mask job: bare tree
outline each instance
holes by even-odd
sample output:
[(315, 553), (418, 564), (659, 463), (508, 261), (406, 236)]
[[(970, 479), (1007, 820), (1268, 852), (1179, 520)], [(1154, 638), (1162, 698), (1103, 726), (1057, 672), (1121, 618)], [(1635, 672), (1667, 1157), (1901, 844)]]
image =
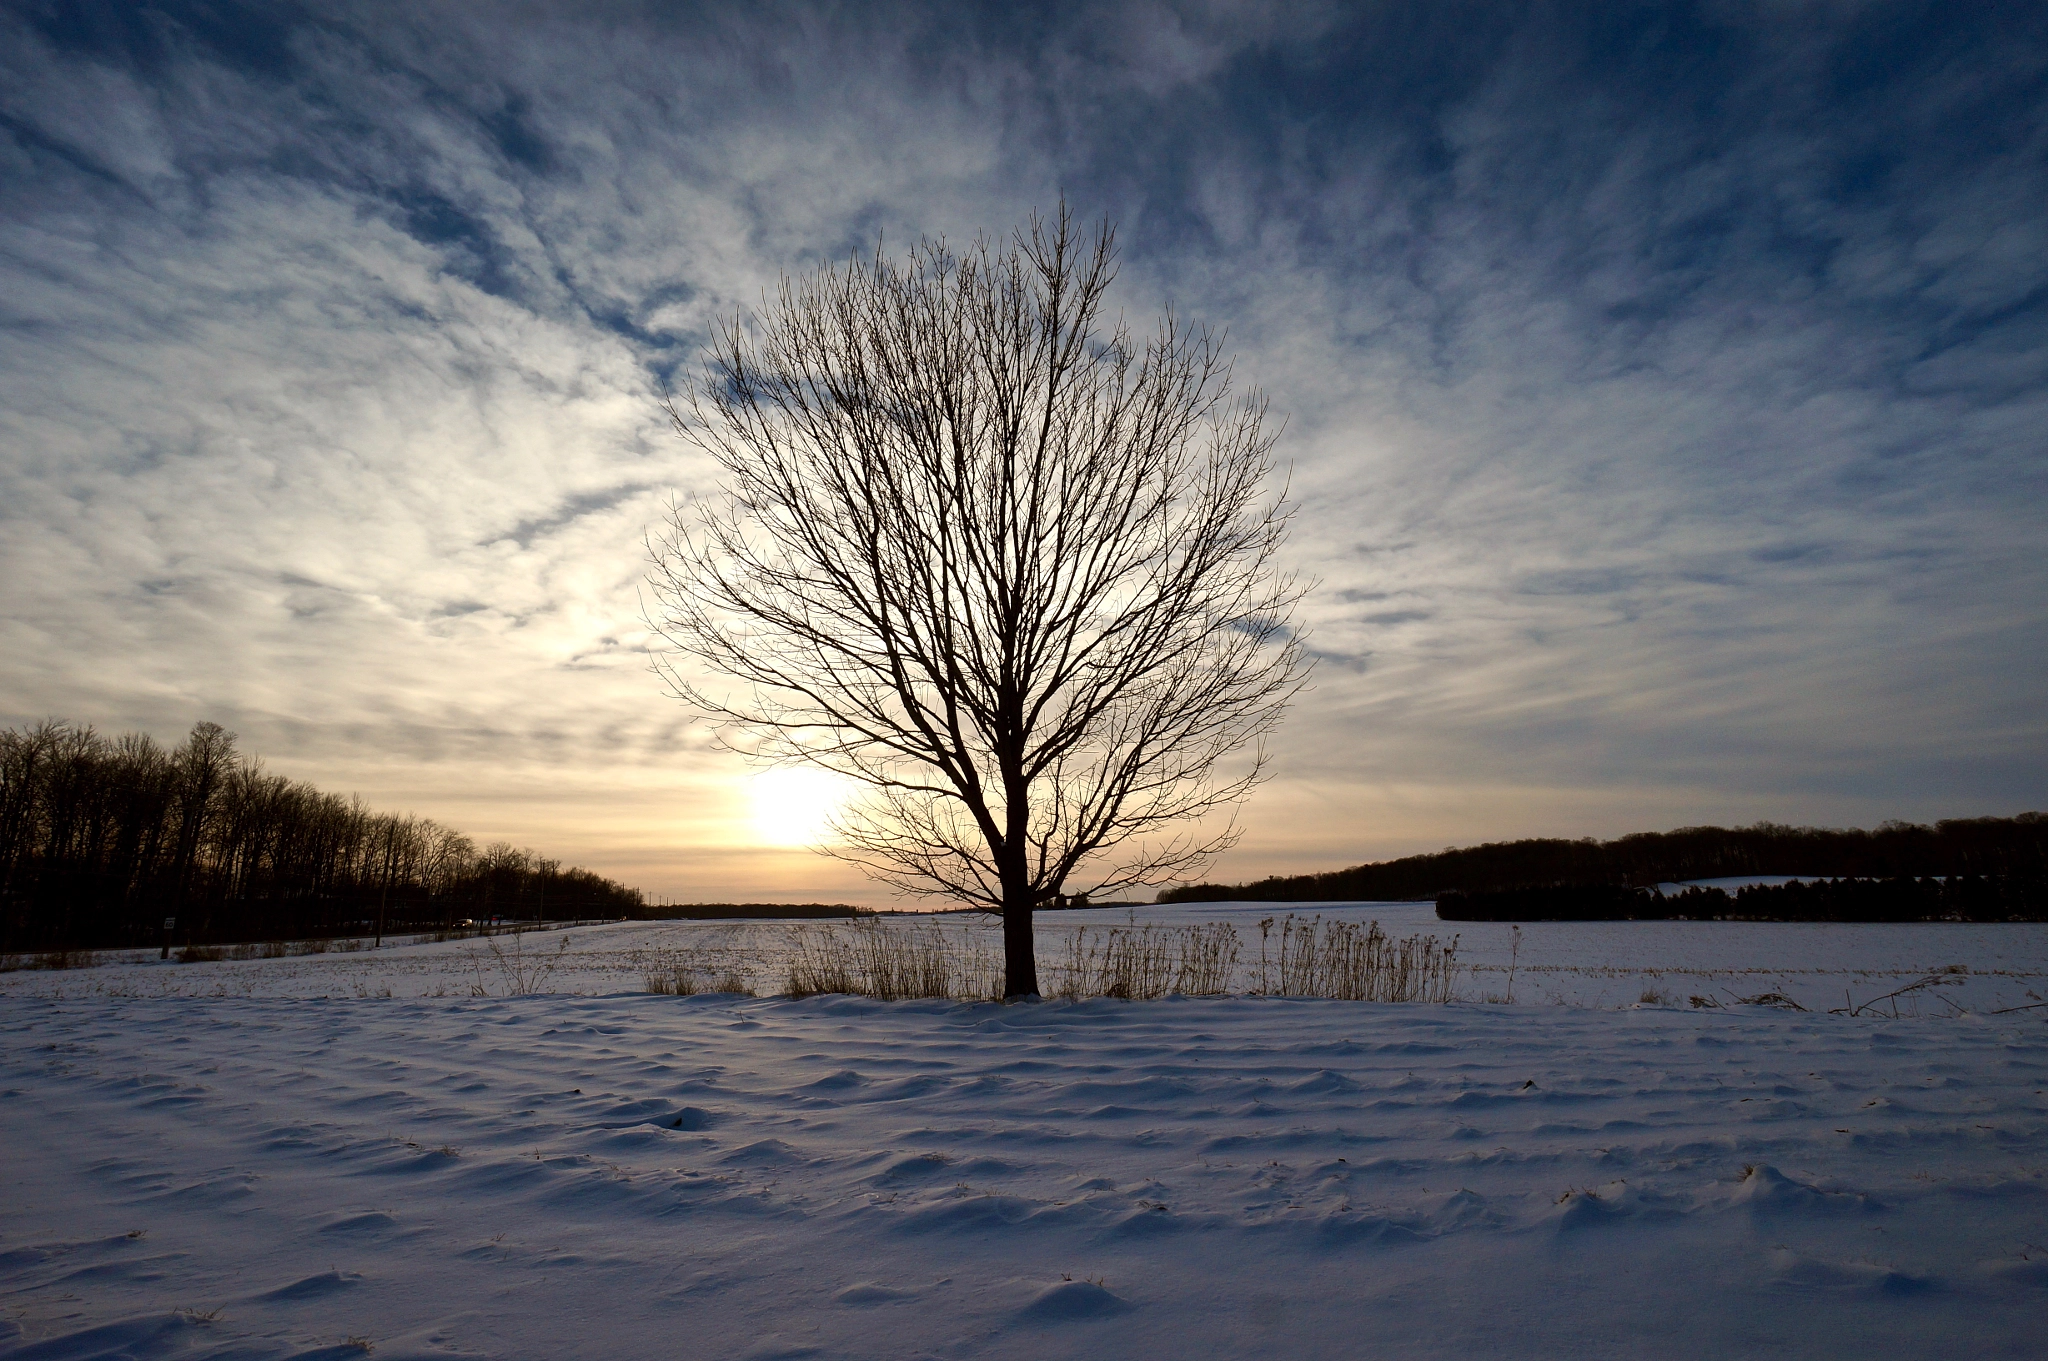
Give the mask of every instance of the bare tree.
[[(1116, 266), (1111, 226), (1078, 238), (1065, 207), (1002, 244), (982, 239), (959, 255), (927, 240), (900, 262), (876, 254), (784, 284), (760, 316), (730, 318), (716, 330), (701, 379), (666, 407), (678, 433), (717, 460), (724, 494), (695, 510), (672, 506), (669, 529), (651, 544), (652, 624), (673, 648), (657, 665), (678, 696), (717, 721), (728, 745), (770, 762), (811, 762), (866, 787), (836, 821), (837, 853), (900, 889), (978, 904), (1003, 916), (1008, 995), (1037, 993), (1031, 913), (1081, 876), (1099, 893), (1176, 878), (1235, 839), (1234, 828), (1186, 824), (1241, 802), (1265, 773), (1262, 739), (1302, 682), (1305, 654), (1289, 620), (1301, 588), (1273, 563), (1287, 524), (1284, 498), (1263, 499), (1273, 441), (1259, 394), (1230, 398), (1230, 367), (1213, 335), (1166, 317), (1143, 343), (1101, 313)], [(692, 662), (739, 683), (720, 695), (681, 669)]]

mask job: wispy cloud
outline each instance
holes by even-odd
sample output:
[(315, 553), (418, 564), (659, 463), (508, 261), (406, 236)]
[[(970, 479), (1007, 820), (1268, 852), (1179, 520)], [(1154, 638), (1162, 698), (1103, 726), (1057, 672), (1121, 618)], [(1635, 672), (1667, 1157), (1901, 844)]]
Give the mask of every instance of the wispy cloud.
[(2001, 811), (2047, 803), (2048, 733), (2037, 660), (2048, 648), (2048, 577), (2039, 548), (2048, 484), (2048, 27), (2038, 18), (1867, 5), (1808, 7), (1203, 6), (933, 7), (646, 12), (636, 7), (248, 7), (29, 6), (0, 24), (0, 720), (58, 713), (167, 733), (200, 714), (226, 721), (279, 765), (461, 821), (464, 811), (539, 840), (572, 814), (507, 791), (569, 790), (587, 829), (612, 788), (640, 840), (587, 842), (617, 863), (670, 866), (649, 885), (733, 884), (717, 794), (732, 772), (646, 676), (636, 591), (643, 529), (705, 476), (654, 405), (718, 315), (756, 301), (778, 276), (875, 243), (1007, 227), (1060, 193), (1123, 224), (1122, 305), (1228, 324), (1240, 369), (1284, 409), (1320, 677), (1280, 738), (1280, 781), (1253, 808), (1236, 872), (1538, 830), (1620, 831), (1649, 820), (1760, 816), (1829, 820)]

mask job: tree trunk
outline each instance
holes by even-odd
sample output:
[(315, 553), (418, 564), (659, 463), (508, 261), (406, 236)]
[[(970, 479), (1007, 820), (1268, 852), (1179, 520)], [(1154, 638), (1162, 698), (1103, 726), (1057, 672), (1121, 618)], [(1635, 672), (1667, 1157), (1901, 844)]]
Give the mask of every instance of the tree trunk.
[(1007, 824), (1004, 842), (994, 849), (1002, 890), (1005, 970), (1004, 999), (1036, 998), (1039, 994), (1032, 915), (1038, 899), (1026, 858), (1028, 825), (1029, 785), (1022, 772), (1022, 760), (1013, 750), (1002, 754)]
[(1003, 933), (1005, 969), (1004, 994), (1006, 1000), (1038, 996), (1039, 990), (1036, 968), (1031, 899), (1028, 890), (1022, 894), (1009, 894), (1003, 912)]
[(382, 881), (376, 924), (376, 937), (373, 948), (380, 949), (385, 927), (389, 895), (395, 870), (397, 850), (396, 845), (397, 827), (393, 824), (386, 827), (386, 846), (384, 858)]

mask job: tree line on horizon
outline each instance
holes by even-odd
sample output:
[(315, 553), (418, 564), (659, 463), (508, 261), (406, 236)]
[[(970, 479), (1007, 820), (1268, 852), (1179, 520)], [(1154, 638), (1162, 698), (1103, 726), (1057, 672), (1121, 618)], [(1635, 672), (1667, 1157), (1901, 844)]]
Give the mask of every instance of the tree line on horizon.
[(1629, 834), (1614, 840), (1528, 839), (1456, 848), (1317, 874), (1272, 877), (1244, 885), (1197, 884), (1168, 889), (1157, 897), (1163, 903), (1222, 901), (1423, 901), (1448, 893), (1478, 893), (1546, 886), (1648, 887), (1660, 883), (1750, 875), (1794, 875), (1885, 879), (1957, 875), (2038, 879), (2048, 875), (2048, 815), (2029, 811), (2016, 816), (1943, 820), (1930, 825), (1890, 821), (1870, 830), (1799, 827), (1763, 822), (1739, 829), (1708, 826)]
[(1691, 887), (1667, 896), (1652, 888), (1615, 885), (1550, 885), (1475, 892), (1451, 891), (1437, 897), (1437, 917), (1445, 921), (1504, 922), (1579, 921), (1970, 922), (2048, 922), (2048, 881), (2036, 876), (1954, 874), (1940, 877), (1842, 878), (1744, 886), (1732, 893), (1718, 887)]
[(184, 741), (169, 750), (142, 732), (110, 738), (92, 728), (53, 720), (0, 732), (0, 951), (149, 945), (164, 939), (163, 919), (174, 918), (177, 944), (298, 939), (381, 931), (402, 932), (448, 928), (461, 919), (555, 920), (636, 915), (645, 905), (640, 891), (500, 841), (484, 846), (430, 818), (375, 812), (362, 803), (262, 769), (261, 761), (237, 751), (235, 735), (210, 722), (198, 722)]

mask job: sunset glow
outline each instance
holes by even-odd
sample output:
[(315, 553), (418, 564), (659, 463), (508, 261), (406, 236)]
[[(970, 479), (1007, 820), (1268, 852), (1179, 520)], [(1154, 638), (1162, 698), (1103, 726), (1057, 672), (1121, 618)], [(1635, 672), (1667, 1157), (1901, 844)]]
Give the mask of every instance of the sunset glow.
[(811, 767), (781, 767), (752, 774), (749, 787), (752, 804), (751, 826), (759, 844), (781, 848), (812, 847), (830, 838), (830, 820), (850, 791), (845, 780)]

